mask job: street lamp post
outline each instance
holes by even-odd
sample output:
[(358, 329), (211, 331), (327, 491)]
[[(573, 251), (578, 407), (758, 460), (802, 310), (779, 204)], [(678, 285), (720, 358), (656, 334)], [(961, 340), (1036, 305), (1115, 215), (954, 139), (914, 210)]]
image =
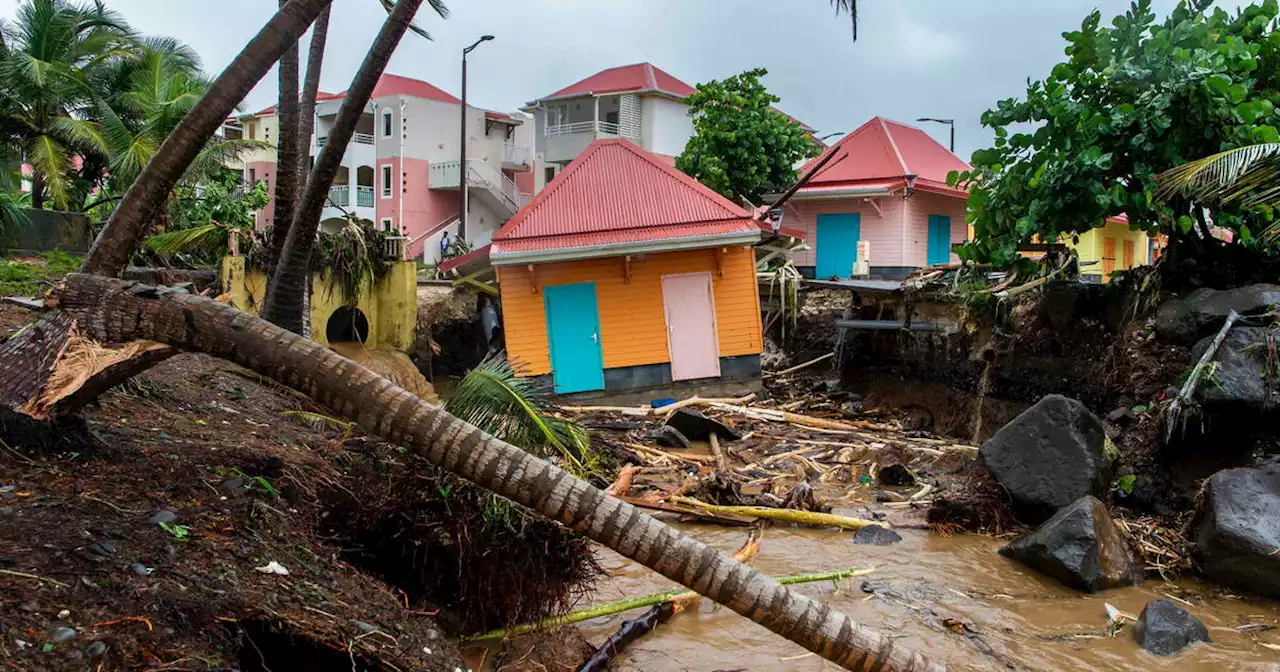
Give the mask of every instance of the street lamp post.
[(468, 200), (467, 138), (467, 115), (468, 111), (467, 100), (467, 55), (482, 43), (494, 39), (493, 35), (485, 35), (463, 50), (462, 62), (461, 107), (460, 160), (459, 171), (460, 206), (459, 225), (457, 236), (461, 240), (466, 240), (466, 232)]
[(926, 118), (918, 118), (917, 122), (931, 122), (949, 125), (950, 127), (950, 145), (949, 149), (953, 154), (955, 151), (955, 123), (954, 119)]

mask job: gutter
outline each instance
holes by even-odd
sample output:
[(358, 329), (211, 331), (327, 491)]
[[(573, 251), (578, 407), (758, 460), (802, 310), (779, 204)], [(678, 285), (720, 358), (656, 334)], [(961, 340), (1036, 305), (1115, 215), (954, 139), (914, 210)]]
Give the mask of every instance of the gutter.
[[(695, 236), (683, 238), (606, 244), (533, 251), (529, 252), (491, 253), (490, 259), (493, 266), (505, 266), (645, 254), (724, 246), (749, 245), (757, 243), (761, 239), (762, 231), (757, 229), (738, 233)], [(498, 246), (503, 241), (494, 241)]]

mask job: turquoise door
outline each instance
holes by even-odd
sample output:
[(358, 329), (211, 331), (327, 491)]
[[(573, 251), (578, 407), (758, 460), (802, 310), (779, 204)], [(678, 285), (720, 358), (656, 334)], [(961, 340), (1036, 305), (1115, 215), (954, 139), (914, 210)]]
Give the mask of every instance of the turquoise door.
[(817, 216), (817, 243), (815, 277), (819, 279), (834, 277), (846, 278), (851, 276), (857, 257), (857, 245), (860, 239), (860, 214), (822, 214)]
[(949, 263), (951, 251), (951, 218), (946, 216), (930, 215), (928, 225), (928, 236), (927, 259), (928, 265), (944, 264)]
[(604, 389), (603, 359), (600, 338), (599, 318), (595, 282), (544, 287), (543, 292), (555, 393), (567, 393)]

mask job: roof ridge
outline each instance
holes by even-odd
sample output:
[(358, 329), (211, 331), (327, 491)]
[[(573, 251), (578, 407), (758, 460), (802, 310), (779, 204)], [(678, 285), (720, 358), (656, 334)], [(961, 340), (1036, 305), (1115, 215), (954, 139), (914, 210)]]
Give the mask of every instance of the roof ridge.
[(709, 199), (728, 210), (732, 218), (751, 217), (750, 213), (721, 194), (701, 183), (691, 176), (678, 169), (659, 160), (651, 153), (641, 148), (625, 138), (616, 138), (611, 141), (620, 144), (640, 158), (664, 172), (695, 194)]
[(875, 119), (878, 121), (884, 134), (898, 161), (904, 172), (904, 175), (913, 175), (910, 169), (907, 165), (894, 137), (888, 128), (885, 118), (877, 116)]

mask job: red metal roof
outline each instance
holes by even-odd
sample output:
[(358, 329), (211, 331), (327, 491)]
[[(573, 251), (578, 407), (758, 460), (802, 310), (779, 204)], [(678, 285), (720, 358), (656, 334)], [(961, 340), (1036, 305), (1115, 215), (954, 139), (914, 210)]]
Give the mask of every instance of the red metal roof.
[[(398, 95), (420, 98), (455, 104), (461, 104), (461, 100), (427, 82), (397, 75), (389, 74), (383, 74), (375, 86), (371, 99), (376, 99), (380, 97)], [(317, 102), (342, 99), (346, 97), (347, 91), (337, 93), (330, 93), (320, 92), (317, 96)], [(254, 116), (275, 115), (277, 108), (276, 104), (252, 114)]]
[(693, 87), (651, 64), (646, 62), (606, 69), (540, 99), (541, 100), (575, 96), (610, 94), (652, 90), (680, 98), (688, 97), (696, 91)]
[[(809, 181), (802, 191), (824, 187), (840, 186), (857, 187), (862, 183), (904, 179), (915, 175), (917, 188), (944, 193), (964, 194), (964, 191), (951, 188), (946, 185), (947, 176), (952, 170), (961, 171), (970, 170), (970, 166), (919, 128), (898, 122), (876, 117), (852, 132), (823, 153), (840, 153)], [(818, 157), (807, 163), (801, 171), (802, 175), (822, 157)]]
[(493, 237), (493, 255), (648, 241), (671, 240), (759, 231), (757, 223), (747, 211), (625, 139), (596, 140)]
[(459, 273), (463, 275), (487, 267), (491, 245), (487, 244), (467, 253), (442, 262), (438, 266), (439, 272), (448, 272), (459, 268)]

